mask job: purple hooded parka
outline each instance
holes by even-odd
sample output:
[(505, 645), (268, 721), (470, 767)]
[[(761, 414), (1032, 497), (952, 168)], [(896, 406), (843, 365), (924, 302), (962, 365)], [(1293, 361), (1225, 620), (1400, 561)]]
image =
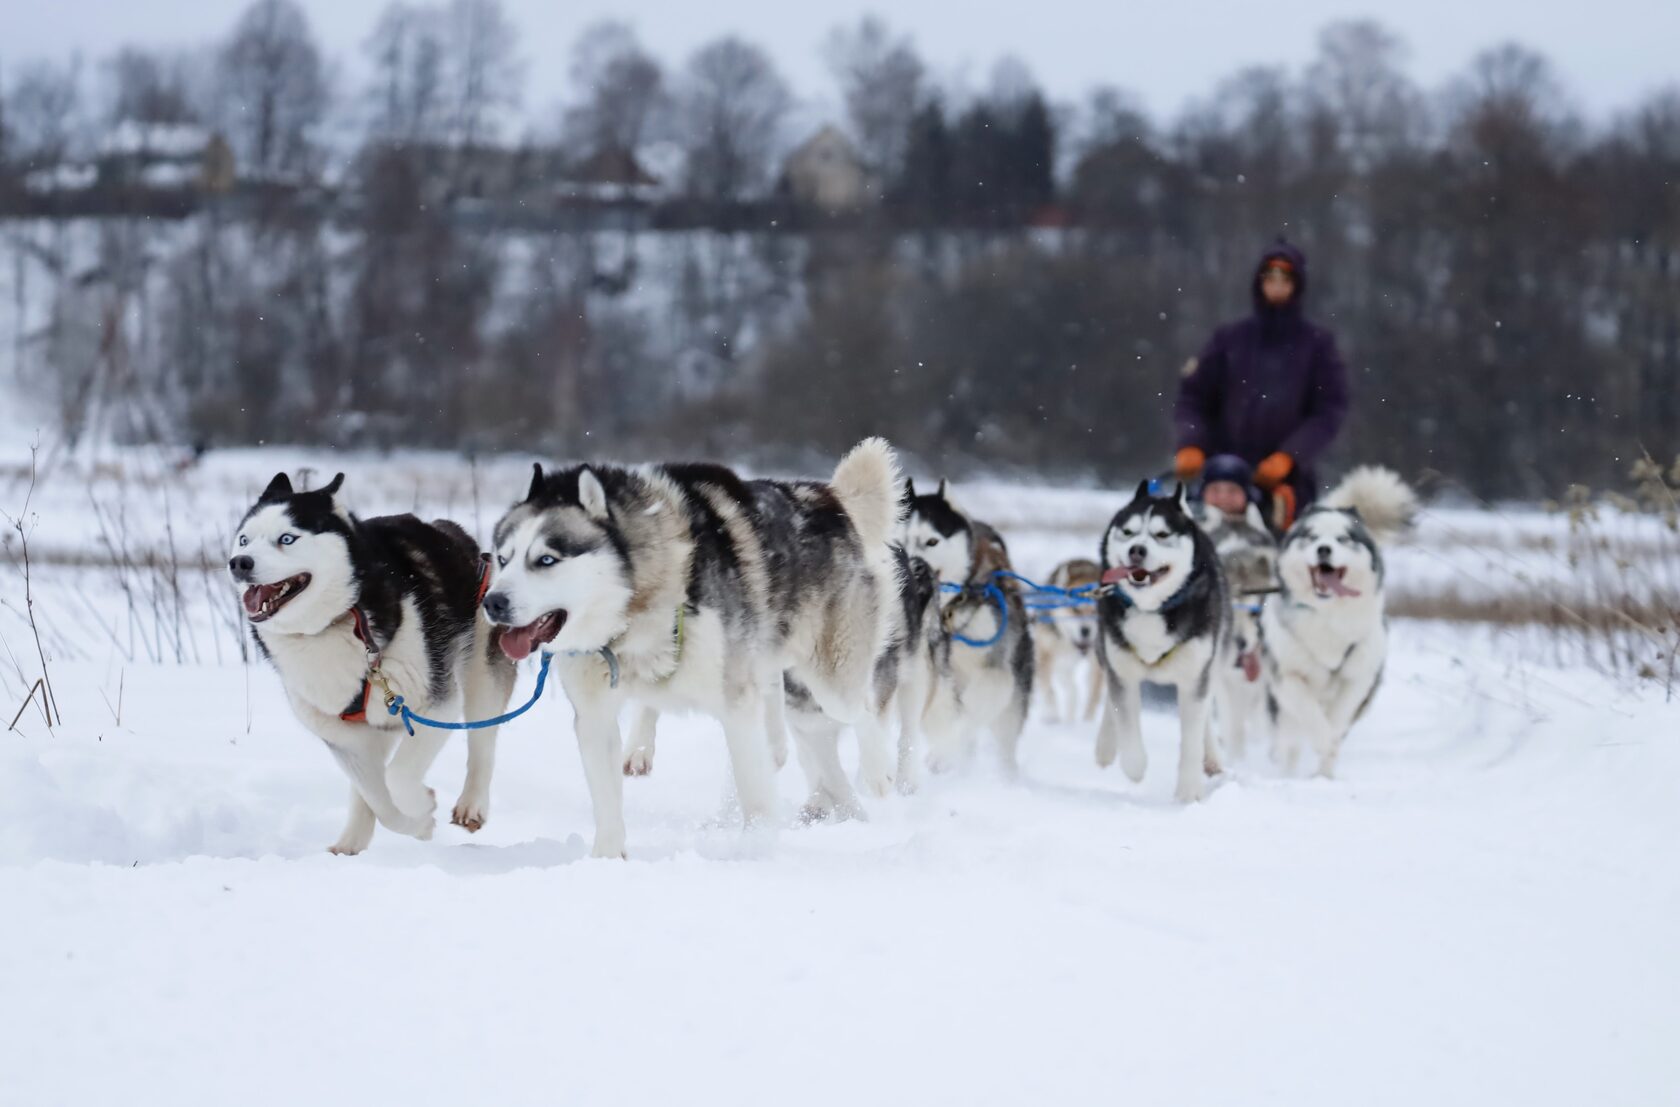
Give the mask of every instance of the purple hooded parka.
[[(1274, 452), (1288, 453), (1296, 465), (1288, 480), (1303, 505), (1316, 495), (1315, 462), (1338, 433), (1348, 407), (1346, 371), (1330, 332), (1304, 319), (1301, 306), (1307, 289), (1306, 257), (1299, 249), (1281, 240), (1263, 254), (1252, 283), (1253, 315), (1219, 327), (1182, 379), (1175, 407), (1178, 447), (1199, 446), (1207, 455), (1235, 454), (1254, 466)], [(1280, 309), (1267, 303), (1260, 291), (1261, 273), (1274, 258), (1286, 260), (1295, 276), (1295, 295)]]

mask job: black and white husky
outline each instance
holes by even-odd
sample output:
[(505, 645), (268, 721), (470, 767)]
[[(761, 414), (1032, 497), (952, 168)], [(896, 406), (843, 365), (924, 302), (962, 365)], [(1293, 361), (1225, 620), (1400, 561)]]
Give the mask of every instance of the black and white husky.
[[(1018, 586), (997, 574), (1011, 569), (1007, 549), (996, 529), (963, 513), (954, 503), (947, 482), (941, 481), (935, 494), (918, 495), (910, 480), (904, 486), (904, 546), (908, 553), (925, 561), (940, 584), (961, 585), (962, 591), (942, 591), (929, 631), (930, 689), (919, 732), (927, 737), (929, 766), (936, 771), (951, 768), (974, 748), (979, 731), (989, 730), (996, 741), (1000, 761), (1006, 773), (1016, 772), (1018, 744), (1027, 716), (1035, 675), (1034, 645)], [(906, 728), (900, 736), (900, 772), (911, 771), (916, 732)]]
[(1218, 771), (1218, 758), (1208, 723), (1215, 671), (1229, 652), (1231, 609), (1227, 587), (1213, 543), (1190, 515), (1181, 486), (1173, 496), (1152, 496), (1147, 480), (1138, 487), (1133, 499), (1114, 516), (1102, 539), (1100, 557), (1105, 588), (1099, 600), (1099, 658), (1107, 683), (1107, 704), (1095, 748), (1098, 765), (1106, 768), (1119, 756), (1124, 772), (1134, 781), (1142, 780), (1148, 763), (1141, 732), (1141, 685), (1147, 682), (1177, 686), (1181, 739), (1176, 795), (1180, 802), (1194, 802), (1204, 796), (1206, 771)]
[(1248, 727), (1259, 718), (1264, 698), (1260, 633), (1260, 619), (1266, 597), (1276, 586), (1277, 541), (1266, 526), (1258, 506), (1250, 502), (1243, 516), (1234, 517), (1204, 504), (1200, 522), (1214, 544), (1232, 596), (1232, 627), (1230, 657), (1219, 663), (1219, 675), (1214, 688), (1222, 753), (1234, 761), (1244, 756)]
[[(515, 660), (549, 648), (575, 710), (577, 735), (595, 815), (595, 856), (624, 857), (623, 771), (618, 714), (627, 699), (661, 710), (696, 710), (717, 718), (723, 726), (741, 811), (749, 823), (769, 818), (774, 802), (771, 757), (765, 735), (767, 699), (783, 695), (784, 674), (803, 688), (825, 716), (858, 732), (862, 777), (871, 790), (884, 795), (892, 786), (892, 767), (872, 677), (896, 623), (898, 579), (889, 539), (899, 516), (896, 458), (886, 442), (870, 438), (841, 460), (830, 482), (751, 480), (716, 465), (676, 464), (631, 469), (587, 464), (547, 474), (538, 465), (525, 498), (497, 523), (494, 542), (497, 567), (484, 605), (503, 653)], [(831, 749), (801, 749), (801, 760), (812, 777), (813, 807), (852, 806), (852, 791)]]
[(1274, 729), (1274, 758), (1293, 772), (1303, 741), (1317, 752), (1319, 774), (1332, 776), (1342, 741), (1377, 692), (1386, 659), (1387, 640), (1383, 590), (1385, 569), (1378, 543), (1404, 532), (1418, 508), (1415, 493), (1392, 471), (1364, 466), (1351, 472), (1321, 503), (1309, 507), (1285, 534), (1278, 562), (1280, 593), (1265, 605), (1261, 618), (1266, 707)]
[[(514, 683), (514, 665), (489, 647), (489, 626), (478, 613), (484, 575), (478, 546), (458, 525), (447, 521), (424, 522), (411, 515), (357, 519), (338, 501), (344, 474), (318, 490), (295, 491), (286, 474), (276, 475), (237, 528), (228, 568), (256, 644), (276, 668), (296, 717), (324, 742), (352, 781), (349, 820), (331, 852), (351, 855), (368, 847), (377, 823), (423, 840), (433, 834), (435, 798), (423, 780), (449, 732), (420, 728), (408, 736), (382, 706), (382, 682), (421, 715), (486, 719), (504, 710)], [(471, 731), (466, 782), (452, 817), (456, 824), (476, 832), (487, 819), (496, 730)]]

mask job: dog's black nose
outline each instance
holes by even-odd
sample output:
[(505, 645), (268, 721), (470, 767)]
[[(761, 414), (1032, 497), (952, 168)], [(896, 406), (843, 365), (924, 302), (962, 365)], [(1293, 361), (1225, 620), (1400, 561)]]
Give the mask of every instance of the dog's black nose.
[(254, 559), (249, 555), (238, 555), (229, 560), (229, 568), (235, 575), (245, 575), (254, 571)]
[(1316, 551), (1317, 555), (1321, 561), (1328, 561), (1333, 551), (1329, 545), (1319, 545)]
[(485, 596), (483, 603), (483, 609), (491, 621), (504, 624), (510, 621), (511, 604), (506, 595), (498, 592), (492, 592)]
[(1141, 563), (1146, 559), (1148, 551), (1145, 546), (1138, 544), (1130, 547), (1128, 551), (1128, 556), (1131, 562), (1136, 563)]

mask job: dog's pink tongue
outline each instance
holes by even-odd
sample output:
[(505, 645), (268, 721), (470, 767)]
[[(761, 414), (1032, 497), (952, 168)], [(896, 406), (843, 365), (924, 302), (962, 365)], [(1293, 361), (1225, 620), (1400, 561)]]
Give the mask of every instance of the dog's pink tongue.
[(507, 657), (517, 662), (529, 656), (534, 647), (535, 625), (523, 627), (506, 627), (502, 629), (500, 636), (501, 649)]
[(1315, 570), (1314, 575), (1316, 585), (1338, 596), (1351, 598), (1360, 596), (1360, 592), (1345, 585), (1340, 575), (1336, 572)]
[(254, 615), (260, 613), (265, 603), (278, 589), (278, 585), (254, 585), (246, 588), (242, 598), (243, 605), (248, 614)]

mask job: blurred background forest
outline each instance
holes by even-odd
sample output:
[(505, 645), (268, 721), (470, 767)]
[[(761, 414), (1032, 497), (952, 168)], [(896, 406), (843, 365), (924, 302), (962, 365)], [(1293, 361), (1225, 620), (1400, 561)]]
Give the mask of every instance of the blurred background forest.
[[(1493, 497), (1553, 496), (1573, 482), (1619, 485), (1642, 450), (1671, 459), (1680, 448), (1680, 85), (1589, 122), (1546, 59), (1516, 44), (1492, 45), (1444, 87), (1422, 88), (1408, 75), (1406, 45), (1375, 22), (1326, 26), (1308, 66), (1237, 71), (1172, 118), (1152, 118), (1121, 88), (1094, 88), (1081, 102), (1053, 102), (1021, 63), (1004, 57), (974, 86), (938, 80), (911, 41), (877, 18), (835, 28), (824, 51), (842, 96), (832, 113), (800, 101), (767, 53), (730, 34), (679, 60), (653, 56), (626, 25), (600, 24), (549, 57), (491, 0), (391, 4), (363, 42), (365, 79), (349, 83), (291, 0), (256, 0), (212, 46), (78, 59), (0, 57), (0, 393), (23, 420), (83, 442), (165, 442), (206, 449), (265, 442), (640, 457), (711, 456), (802, 468), (869, 433), (885, 433), (930, 467), (1103, 481), (1166, 464), (1174, 383), (1217, 323), (1245, 312), (1257, 252), (1281, 233), (1310, 254), (1309, 316), (1335, 329), (1357, 392), (1336, 462), (1378, 461)], [(568, 67), (573, 93), (550, 112), (523, 105), (522, 78), (532, 64)]]

